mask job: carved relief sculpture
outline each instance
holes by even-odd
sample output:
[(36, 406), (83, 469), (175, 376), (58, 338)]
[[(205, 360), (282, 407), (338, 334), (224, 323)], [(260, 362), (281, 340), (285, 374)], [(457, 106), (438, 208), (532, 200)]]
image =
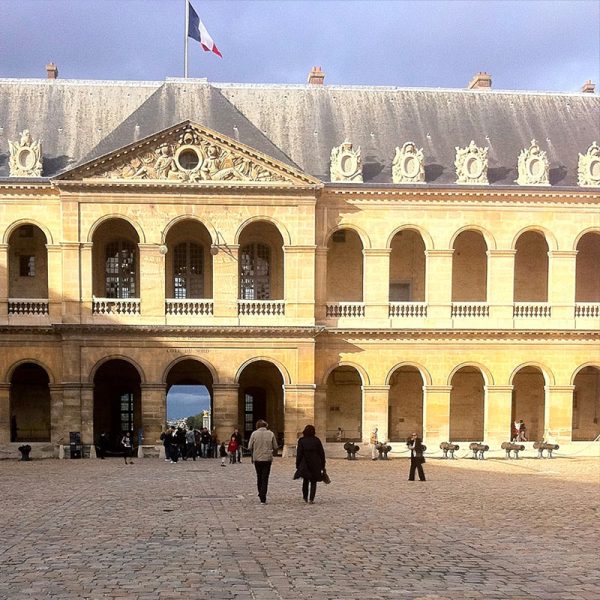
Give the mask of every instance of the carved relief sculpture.
[(595, 140), (585, 154), (579, 154), (578, 169), (578, 185), (587, 187), (590, 186), (596, 187), (600, 187), (600, 148)]
[(33, 141), (30, 134), (29, 130), (25, 129), (21, 134), (20, 140), (16, 142), (9, 141), (10, 152), (9, 165), (9, 172), (11, 177), (41, 177), (42, 173), (42, 149), (40, 140)]
[(488, 167), (488, 160), (487, 155), (488, 151), (488, 147), (482, 148), (476, 146), (472, 139), (468, 147), (464, 148), (456, 147), (456, 156), (455, 163), (457, 178), (456, 183), (463, 184), (472, 184), (483, 185), (488, 184), (488, 179), (487, 175)]
[(352, 143), (346, 140), (340, 146), (332, 148), (330, 162), (330, 177), (332, 182), (363, 182), (362, 171), (361, 151), (360, 148), (354, 149)]
[(424, 157), (422, 148), (418, 150), (413, 142), (406, 142), (401, 149), (397, 146), (392, 165), (392, 175), (393, 183), (419, 183), (425, 181), (424, 162)]
[(541, 150), (535, 139), (531, 143), (529, 149), (523, 149), (519, 155), (518, 160), (518, 179), (515, 181), (520, 185), (549, 185), (549, 162), (546, 155), (546, 152)]

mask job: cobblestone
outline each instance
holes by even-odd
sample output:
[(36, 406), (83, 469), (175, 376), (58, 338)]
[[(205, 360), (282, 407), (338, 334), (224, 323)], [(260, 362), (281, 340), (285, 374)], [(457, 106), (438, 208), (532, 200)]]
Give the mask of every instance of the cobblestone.
[(407, 482), (408, 461), (329, 460), (328, 468), (333, 484), (319, 486), (315, 505), (303, 503), (299, 482), (292, 481), (293, 459), (276, 459), (272, 471), (268, 505), (258, 504), (253, 467), (249, 461), (222, 469), (218, 460), (172, 463), (147, 458), (125, 466), (119, 459), (11, 461), (0, 461), (1, 526), (0, 531), (0, 600), (108, 600), (171, 600), (203, 598), (218, 600), (478, 600), (499, 599), (590, 600), (597, 597), (600, 578), (598, 518), (600, 489), (600, 458), (565, 458), (550, 460), (429, 460), (426, 465), (427, 482)]

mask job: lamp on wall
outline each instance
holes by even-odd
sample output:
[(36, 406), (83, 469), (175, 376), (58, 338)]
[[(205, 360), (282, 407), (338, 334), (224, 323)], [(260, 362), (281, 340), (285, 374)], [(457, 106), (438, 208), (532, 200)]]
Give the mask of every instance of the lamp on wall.
[(213, 256), (215, 256), (222, 250), (232, 258), (237, 259), (228, 245), (221, 233), (213, 227), (215, 234), (215, 243), (211, 244), (210, 253)]

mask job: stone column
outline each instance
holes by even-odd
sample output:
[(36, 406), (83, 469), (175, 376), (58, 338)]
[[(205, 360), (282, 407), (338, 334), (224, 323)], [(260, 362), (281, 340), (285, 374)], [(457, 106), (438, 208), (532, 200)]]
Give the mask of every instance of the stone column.
[(375, 327), (380, 326), (384, 327), (389, 325), (389, 280), (391, 248), (384, 249), (363, 249), (364, 261), (364, 297), (366, 316), (370, 325)]
[(94, 444), (94, 386), (91, 384), (83, 384), (81, 387), (81, 425), (82, 443), (86, 445)]
[(62, 323), (62, 301), (63, 297), (62, 288), (63, 281), (62, 276), (63, 272), (62, 265), (62, 247), (59, 245), (52, 245), (46, 244), (47, 254), (47, 274), (48, 288), (49, 316), (52, 323)]
[[(81, 264), (80, 262), (81, 276), (81, 307), (77, 298), (72, 295), (69, 287), (65, 284), (65, 291), (69, 298), (68, 302), (73, 304), (73, 307), (68, 310), (68, 314), (78, 314), (80, 308), (83, 319), (89, 319), (92, 314), (92, 301), (94, 293), (93, 282), (94, 275), (93, 268), (92, 243), (83, 243), (80, 248)], [(65, 256), (64, 264), (68, 264), (72, 261)], [(103, 288), (102, 291), (98, 294), (101, 298), (106, 294)], [(67, 274), (65, 274), (65, 283), (66, 279)], [(69, 255), (71, 249), (69, 247)]]
[(238, 405), (239, 399), (239, 385), (235, 383), (221, 383), (219, 384), (213, 384), (213, 400), (212, 425), (216, 430), (217, 436), (220, 441), (227, 440), (235, 427), (239, 425), (241, 431), (243, 427), (243, 423), (238, 423), (239, 417)]
[(161, 445), (160, 435), (166, 422), (166, 385), (163, 383), (149, 383), (145, 384), (141, 384), (141, 424), (143, 431), (143, 445)]
[(285, 446), (296, 446), (297, 440), (305, 426), (309, 424), (314, 424), (315, 416), (315, 384), (291, 384), (284, 386), (284, 404), (285, 410), (284, 421), (284, 442)]
[(431, 450), (444, 441), (449, 441), (450, 396), (452, 386), (445, 386), (427, 385), (423, 387), (424, 393), (424, 427), (423, 438)]
[(316, 432), (317, 435), (325, 444), (327, 435), (327, 385), (315, 385), (314, 402), (314, 416)]
[(139, 266), (139, 280), (141, 309), (141, 316), (155, 318), (164, 319), (165, 313), (165, 255), (161, 252), (162, 246), (158, 244), (138, 244), (140, 255)]
[(488, 250), (488, 271), (487, 296), (490, 307), (490, 326), (501, 329), (512, 329), (513, 321), (514, 293), (514, 280), (515, 250)]
[(574, 328), (575, 321), (574, 317), (576, 274), (576, 261), (577, 251), (549, 251), (549, 295), (548, 299), (552, 310), (552, 326), (556, 328), (566, 329), (570, 329)]
[(6, 444), (10, 443), (10, 383), (0, 383), (0, 445)]
[(511, 440), (511, 426), (512, 398), (513, 386), (507, 385), (505, 386), (486, 386), (486, 391), (484, 413), (484, 439), (492, 449), (499, 447), (502, 442)]
[(544, 438), (548, 441), (559, 444), (571, 443), (572, 439), (573, 397), (575, 386), (567, 385), (555, 385), (553, 386), (545, 386), (546, 397), (545, 408), (545, 419)]
[(238, 264), (239, 245), (231, 245), (226, 247), (212, 247), (219, 252), (213, 258), (213, 303), (214, 301), (213, 313), (215, 317), (227, 318), (227, 320), (236, 319), (237, 321), (238, 313), (237, 301), (239, 290), (238, 274), (239, 262)]
[(378, 437), (379, 441), (388, 441), (388, 425), (389, 385), (384, 385), (376, 386), (372, 385), (370, 386), (362, 386), (363, 396), (363, 422), (362, 433), (363, 443), (369, 443), (371, 433), (374, 428), (378, 428)]
[(284, 251), (285, 266), (284, 270), (285, 284), (286, 319), (297, 319), (305, 325), (314, 323), (315, 266), (315, 246), (285, 246)]
[(63, 393), (63, 385), (50, 385), (49, 388), (50, 393), (51, 425), (51, 443), (57, 445), (64, 444), (64, 416)]
[(0, 322), (7, 323), (8, 311), (9, 283), (9, 273), (8, 256), (9, 246), (6, 244), (0, 244)]
[(327, 247), (317, 247), (315, 257), (316, 264), (315, 269), (315, 279), (316, 283), (315, 288), (315, 317), (318, 322), (324, 320), (326, 316), (327, 284), (327, 255), (328, 251)]
[(437, 328), (452, 328), (451, 314), (452, 282), (452, 263), (453, 249), (448, 250), (426, 250), (426, 287), (427, 317), (427, 326)]

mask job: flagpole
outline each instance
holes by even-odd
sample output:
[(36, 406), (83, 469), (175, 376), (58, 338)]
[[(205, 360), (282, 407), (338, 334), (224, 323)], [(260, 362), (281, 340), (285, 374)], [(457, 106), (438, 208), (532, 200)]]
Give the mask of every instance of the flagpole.
[(188, 42), (189, 20), (189, 0), (185, 0), (185, 20), (184, 43), (184, 78), (188, 78)]

